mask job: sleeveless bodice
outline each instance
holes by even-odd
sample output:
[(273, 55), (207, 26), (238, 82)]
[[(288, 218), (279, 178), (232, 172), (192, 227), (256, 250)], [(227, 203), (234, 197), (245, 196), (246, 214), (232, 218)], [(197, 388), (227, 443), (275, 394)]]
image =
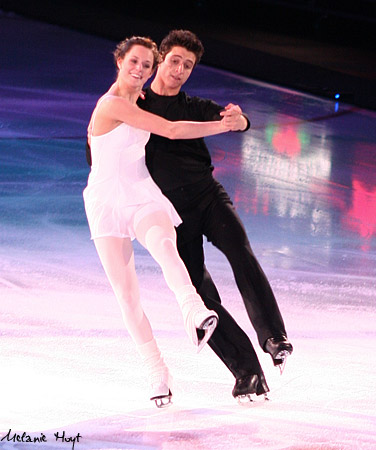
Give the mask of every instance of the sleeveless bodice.
[(150, 176), (145, 164), (145, 146), (151, 134), (143, 130), (137, 129), (126, 124), (122, 123), (114, 129), (103, 135), (91, 137), (92, 168), (88, 181), (88, 186), (89, 190), (94, 190), (99, 189), (101, 197), (107, 193), (107, 198), (121, 195), (122, 199), (127, 201), (127, 204), (137, 204), (145, 202), (144, 195), (138, 188), (137, 184)]
[(145, 164), (145, 146), (150, 136), (149, 132), (133, 127), (125, 123), (121, 124), (109, 132), (98, 136), (91, 136), (91, 144), (92, 166), (88, 179), (88, 183), (83, 193), (86, 211), (91, 232), (92, 238), (103, 236), (112, 236), (125, 237), (130, 234), (124, 231), (127, 227), (126, 211), (128, 207), (150, 203), (154, 204), (160, 204), (162, 209), (167, 210), (175, 226), (182, 221), (170, 202), (162, 193), (150, 176)]

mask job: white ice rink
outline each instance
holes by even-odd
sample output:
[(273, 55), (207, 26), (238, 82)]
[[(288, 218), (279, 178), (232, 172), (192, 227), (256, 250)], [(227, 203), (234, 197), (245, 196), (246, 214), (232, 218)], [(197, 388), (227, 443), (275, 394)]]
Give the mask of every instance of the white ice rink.
[[(180, 312), (154, 261), (136, 244), (136, 259), (143, 303), (174, 379), (173, 406), (159, 411), (148, 399), (148, 386), (135, 348), (122, 323), (120, 312), (92, 244), (83, 209), (82, 194), (88, 172), (84, 152), (86, 124), (96, 100), (114, 78), (110, 52), (115, 44), (101, 39), (3, 14), (0, 18), (0, 51), (7, 63), (0, 71), (0, 448), (30, 450), (68, 449), (197, 450), (335, 450), (376, 449), (376, 314), (375, 297), (376, 255), (376, 114), (256, 82), (200, 66), (186, 91), (224, 101), (237, 101), (252, 118), (253, 130), (242, 136), (233, 135), (208, 139), (218, 177), (230, 192), (247, 229), (251, 244), (273, 286), (294, 350), (282, 376), (259, 346), (226, 260), (211, 244), (206, 244), (207, 265), (219, 289), (224, 304), (249, 335), (260, 358), (270, 390), (269, 401), (259, 400), (243, 407), (237, 404), (231, 396), (234, 378), (208, 347), (197, 356), (184, 331)], [(44, 438), (43, 443), (17, 442), (25, 432), (31, 438)]]

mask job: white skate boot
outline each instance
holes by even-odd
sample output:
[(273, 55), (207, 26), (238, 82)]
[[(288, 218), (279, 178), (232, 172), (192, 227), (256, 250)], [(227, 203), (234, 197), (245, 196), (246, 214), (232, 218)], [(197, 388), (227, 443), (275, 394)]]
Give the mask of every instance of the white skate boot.
[(201, 350), (211, 337), (218, 323), (218, 316), (216, 312), (206, 308), (201, 298), (197, 293), (195, 288), (190, 285), (181, 287), (176, 295), (179, 306), (182, 312), (185, 328), (188, 335), (193, 344), (197, 347), (197, 353)]
[(163, 408), (172, 404), (172, 394), (171, 390), (172, 380), (167, 367), (162, 357), (162, 356), (154, 338), (153, 340), (145, 344), (138, 346), (138, 350), (141, 355), (147, 374), (151, 388), (150, 396), (150, 400), (154, 401), (158, 408)]

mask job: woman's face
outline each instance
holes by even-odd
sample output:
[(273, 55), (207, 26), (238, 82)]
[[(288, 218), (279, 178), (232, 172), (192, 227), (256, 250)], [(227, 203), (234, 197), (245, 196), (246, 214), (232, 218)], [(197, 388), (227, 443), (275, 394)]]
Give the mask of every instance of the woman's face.
[(151, 50), (141, 45), (133, 45), (129, 51), (125, 55), (123, 59), (118, 59), (119, 76), (121, 80), (131, 87), (139, 89), (142, 88), (145, 83), (150, 77), (153, 71), (153, 54)]

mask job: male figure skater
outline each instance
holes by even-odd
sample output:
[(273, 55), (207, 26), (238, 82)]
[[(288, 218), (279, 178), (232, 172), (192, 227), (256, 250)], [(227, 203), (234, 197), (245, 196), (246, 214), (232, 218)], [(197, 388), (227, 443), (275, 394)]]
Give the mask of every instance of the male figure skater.
[[(270, 285), (251, 248), (243, 225), (225, 189), (213, 178), (210, 154), (203, 139), (173, 141), (152, 134), (146, 148), (146, 162), (152, 177), (176, 208), (184, 222), (177, 228), (178, 250), (188, 270), (194, 285), (208, 308), (216, 311), (219, 316), (219, 324), (208, 344), (235, 376), (235, 385), (232, 393), (234, 397), (246, 396), (254, 393), (258, 395), (265, 394), (268, 389), (258, 358), (248, 337), (222, 305), (218, 291), (204, 263), (203, 236), (225, 254), (233, 270), (235, 279), (251, 321), (256, 331), (261, 348), (272, 356), (274, 365), (283, 367), (286, 357), (294, 349), (288, 340), (282, 317)], [(138, 100), (139, 107), (170, 120), (218, 120), (220, 112), (224, 109), (212, 101), (190, 96), (180, 90), (200, 60), (204, 50), (201, 42), (192, 32), (185, 30), (173, 30), (163, 40), (160, 46), (162, 59), (150, 87), (146, 89), (144, 100)], [(232, 117), (234, 131), (246, 131), (250, 125), (248, 119), (237, 105), (227, 105), (226, 114)]]

